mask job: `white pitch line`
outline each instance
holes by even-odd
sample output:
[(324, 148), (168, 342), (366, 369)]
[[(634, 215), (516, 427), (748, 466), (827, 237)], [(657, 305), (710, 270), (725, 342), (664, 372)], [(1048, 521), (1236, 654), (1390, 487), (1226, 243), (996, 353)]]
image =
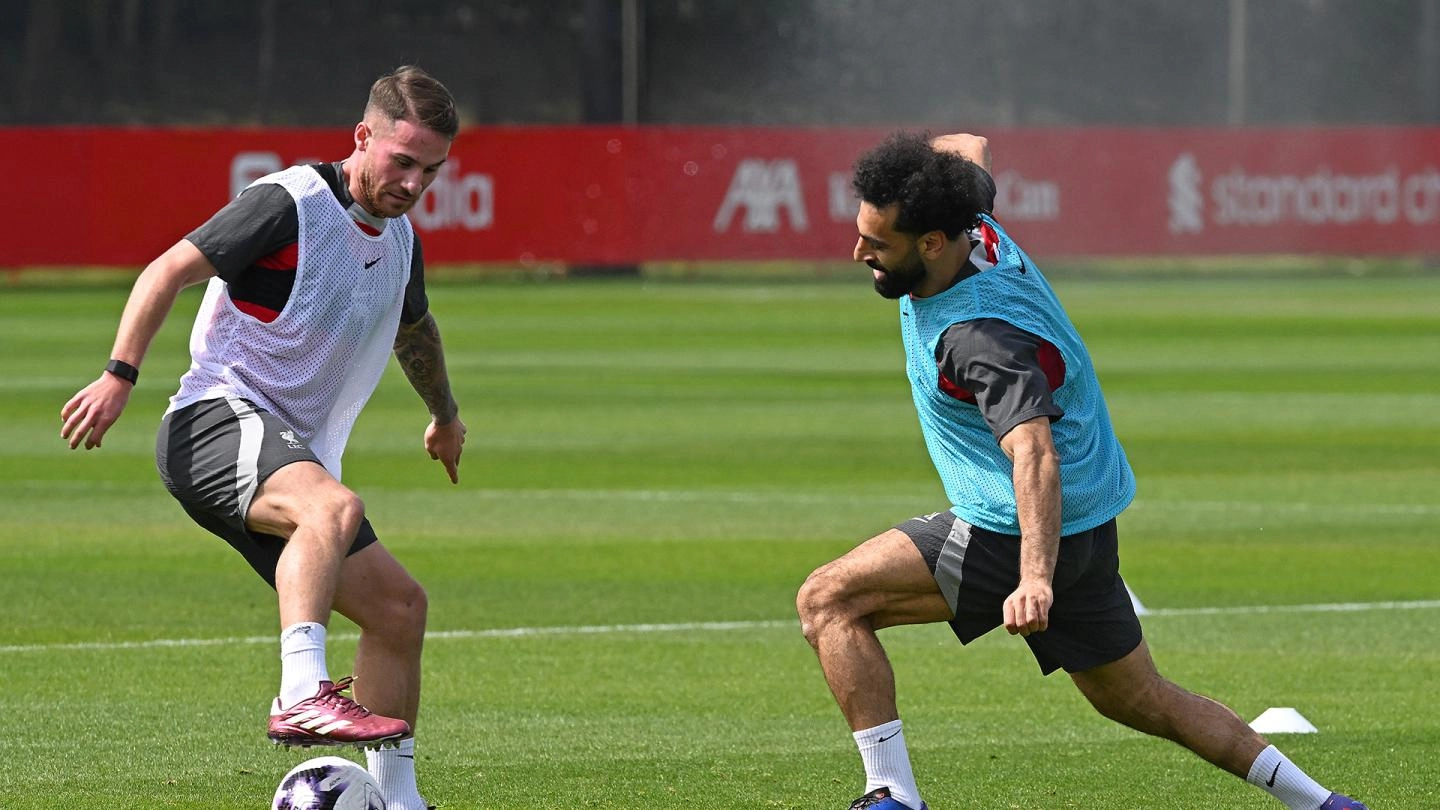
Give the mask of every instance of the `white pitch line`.
[[(426, 640), (507, 638), (570, 635), (600, 635), (605, 634), (745, 630), (797, 625), (798, 620), (790, 620), (614, 625), (497, 628), (485, 630), (432, 631), (426, 634)], [(0, 646), (0, 654), (57, 651), (95, 651), (152, 649), (159, 648), (265, 644), (277, 642), (277, 636), (228, 637), (205, 639), (163, 639), (123, 642), (80, 642)], [(330, 640), (358, 640), (358, 634), (351, 633), (327, 634)]]
[[(783, 620), (634, 624), (499, 628), (483, 630), (434, 631), (426, 634), (427, 640), (497, 639), (571, 635), (602, 635), (631, 633), (716, 632), (797, 627), (798, 619)], [(1330, 613), (1398, 610), (1440, 609), (1440, 600), (1416, 600), (1355, 603), (1330, 603), (1326, 604), (1148, 609), (1145, 618), (1284, 613)], [(10, 654), (73, 651), (115, 651), (165, 648), (268, 644), (276, 643), (277, 635), (200, 639), (162, 639), (122, 642), (80, 642), (0, 646), (0, 654)], [(328, 636), (335, 640), (357, 640), (358, 634), (345, 633)]]
[(562, 635), (595, 635), (629, 633), (646, 633), (696, 631), (721, 631), (763, 629), (798, 626), (798, 619), (788, 620), (714, 622), (654, 624), (533, 627), (525, 627), (502, 629), (439, 631), (427, 633), (426, 639), (452, 639), (507, 638)]
[(1275, 613), (1303, 613), (1356, 612), (1376, 610), (1403, 610), (1440, 608), (1440, 600), (1417, 600), (1362, 603), (1335, 603), (1325, 604), (1192, 608), (1170, 609), (1148, 609), (1145, 616), (1199, 616), (1222, 615), (1249, 615)]

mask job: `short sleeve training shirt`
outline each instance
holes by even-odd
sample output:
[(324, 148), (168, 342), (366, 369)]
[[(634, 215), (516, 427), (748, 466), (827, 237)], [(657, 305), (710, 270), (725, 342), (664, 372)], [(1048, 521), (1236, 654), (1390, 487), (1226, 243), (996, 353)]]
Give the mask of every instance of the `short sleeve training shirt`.
[(954, 324), (943, 333), (935, 350), (941, 378), (954, 386), (959, 397), (973, 400), (998, 440), (1020, 423), (1043, 416), (1054, 422), (1065, 414), (1053, 400), (1051, 392), (1063, 377), (1063, 369), (1054, 367), (1060, 356), (1048, 342), (1003, 320), (984, 318)]

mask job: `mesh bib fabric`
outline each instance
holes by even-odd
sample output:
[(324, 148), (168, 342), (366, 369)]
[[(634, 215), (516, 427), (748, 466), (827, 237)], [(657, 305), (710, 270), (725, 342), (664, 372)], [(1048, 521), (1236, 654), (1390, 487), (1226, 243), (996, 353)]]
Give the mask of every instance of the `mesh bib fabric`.
[(274, 322), (264, 323), (235, 308), (221, 279), (211, 278), (191, 332), (192, 362), (168, 408), (172, 411), (196, 401), (226, 396), (246, 398), (283, 419), (305, 441), (338, 480), (341, 473), (341, 458), (353, 424), (380, 379), (393, 348), (412, 257), (413, 232), (407, 217), (392, 218), (378, 237), (362, 232), (315, 170), (302, 165), (258, 179), (255, 184), (274, 183), (286, 189), (296, 201), (299, 222), (298, 269), (289, 301)]

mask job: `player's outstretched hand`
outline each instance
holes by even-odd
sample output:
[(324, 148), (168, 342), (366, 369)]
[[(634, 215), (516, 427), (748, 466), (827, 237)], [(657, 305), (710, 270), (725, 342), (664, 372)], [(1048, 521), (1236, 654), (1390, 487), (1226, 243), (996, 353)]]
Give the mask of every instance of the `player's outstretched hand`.
[(1053, 601), (1053, 592), (1048, 583), (1022, 581), (1020, 585), (1003, 603), (1003, 617), (1005, 629), (1012, 635), (1028, 636), (1033, 633), (1042, 632), (1048, 628), (1048, 613)]
[(452, 483), (458, 484), (458, 467), (467, 430), (462, 420), (458, 416), (451, 421), (442, 425), (432, 422), (426, 429), (424, 439), (425, 448), (431, 458), (441, 461)]
[(128, 401), (133, 387), (131, 383), (106, 372), (70, 399), (61, 409), (62, 427), (60, 433), (61, 438), (67, 440), (70, 448), (75, 450), (83, 442), (87, 450), (100, 447), (103, 437), (111, 425), (117, 421)]
[(940, 151), (948, 151), (959, 155), (984, 168), (988, 171), (991, 169), (992, 159), (988, 139), (982, 136), (965, 133), (955, 133), (935, 137), (931, 142), (934, 148)]

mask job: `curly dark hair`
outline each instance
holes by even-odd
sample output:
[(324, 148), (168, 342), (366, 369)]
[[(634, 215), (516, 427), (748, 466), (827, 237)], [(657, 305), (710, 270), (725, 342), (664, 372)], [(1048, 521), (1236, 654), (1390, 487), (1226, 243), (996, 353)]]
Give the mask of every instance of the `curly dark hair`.
[(859, 158), (854, 165), (852, 186), (862, 201), (881, 208), (898, 203), (898, 212), (894, 227), (898, 231), (912, 236), (939, 230), (952, 240), (978, 224), (980, 214), (986, 210), (981, 169), (965, 157), (932, 148), (930, 133), (897, 132)]

